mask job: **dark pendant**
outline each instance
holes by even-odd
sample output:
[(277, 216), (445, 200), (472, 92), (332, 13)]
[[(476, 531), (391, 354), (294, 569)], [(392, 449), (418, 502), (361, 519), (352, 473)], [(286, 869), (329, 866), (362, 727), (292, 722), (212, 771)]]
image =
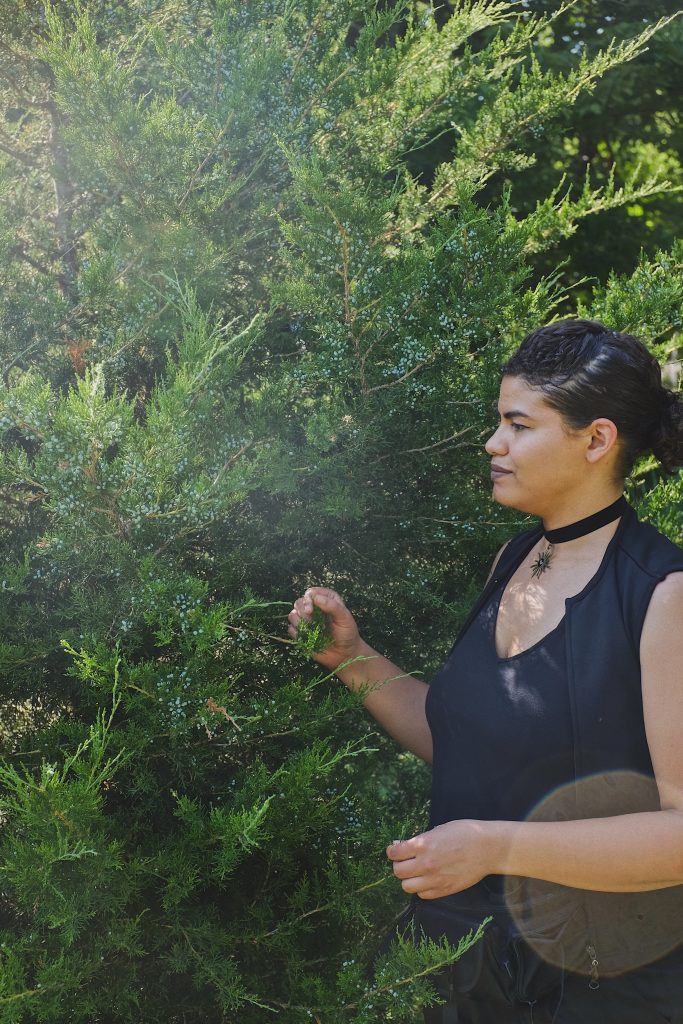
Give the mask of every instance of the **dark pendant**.
[(539, 553), (535, 561), (531, 564), (532, 572), (532, 577), (538, 578), (550, 565), (552, 557), (552, 545), (548, 545), (545, 550)]

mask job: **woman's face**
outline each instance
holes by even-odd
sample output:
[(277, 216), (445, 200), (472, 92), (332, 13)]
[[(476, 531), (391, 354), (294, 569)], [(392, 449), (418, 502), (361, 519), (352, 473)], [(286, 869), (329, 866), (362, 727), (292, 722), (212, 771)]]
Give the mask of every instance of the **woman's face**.
[[(609, 420), (597, 420), (581, 431), (569, 431), (560, 414), (545, 403), (541, 392), (532, 388), (520, 377), (504, 376), (501, 383), (498, 408), (501, 423), (486, 443), (485, 450), (491, 457), (493, 492), (492, 497), (501, 504), (542, 516), (571, 503), (573, 498), (586, 489), (588, 469), (598, 461), (602, 462), (601, 469), (608, 469), (607, 462), (602, 456), (614, 448), (615, 428)], [(497, 474), (493, 470), (493, 466), (509, 472)]]

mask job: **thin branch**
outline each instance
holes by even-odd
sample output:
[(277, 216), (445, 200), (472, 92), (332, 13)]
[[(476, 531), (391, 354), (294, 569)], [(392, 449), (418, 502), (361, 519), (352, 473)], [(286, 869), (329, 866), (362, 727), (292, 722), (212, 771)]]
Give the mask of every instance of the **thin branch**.
[(235, 115), (235, 111), (233, 109), (218, 134), (213, 144), (206, 155), (193, 172), (186, 190), (178, 204), (178, 209), (182, 208), (192, 191), (196, 180), (216, 151), (221, 141), (227, 132), (231, 125)]
[(399, 454), (410, 453), (419, 453), (431, 450), (447, 443), (460, 437), (464, 434), (476, 428), (472, 425), (471, 425), (455, 433), (449, 437), (436, 442), (425, 447), (400, 450)]
[[(275, 934), (283, 928), (296, 926), (302, 921), (312, 916), (334, 908), (337, 904), (333, 901), (318, 906), (301, 914), (297, 917), (289, 921), (283, 921), (271, 930), (256, 936), (251, 939), (252, 943), (257, 943)], [(368, 883), (353, 891), (354, 894), (358, 894), (386, 883), (388, 875), (370, 883)]]
[(33, 989), (29, 989), (6, 996), (0, 997), (0, 1004), (5, 1004), (15, 1002), (22, 999), (31, 998), (35, 996), (41, 996), (51, 991), (61, 990), (63, 986), (52, 985)]
[[(373, 997), (402, 985), (409, 984), (420, 978), (434, 974), (441, 968), (451, 965), (453, 961), (453, 954), (447, 954), (446, 958), (437, 964), (433, 964), (412, 975), (386, 983), (377, 987), (372, 990)], [(461, 955), (475, 943), (481, 940), (486, 926), (493, 918), (489, 916), (485, 918), (473, 934), (472, 930), (460, 939), (456, 948), (456, 952)], [(344, 1005), (343, 1009), (353, 1009), (361, 1005), (358, 1000)]]
[(9, 389), (9, 374), (11, 369), (16, 365), (20, 364), (23, 358), (26, 356), (36, 348), (40, 346), (42, 339), (32, 343), (22, 352), (17, 354), (13, 358), (2, 370), (2, 378), (6, 388)]
[(30, 255), (26, 250), (23, 242), (17, 242), (9, 251), (9, 255), (18, 257), (21, 260), (29, 265), (42, 274), (49, 276), (54, 272), (50, 268), (40, 263)]
[(354, 332), (354, 322), (355, 318), (351, 298), (351, 284), (349, 272), (350, 255), (348, 233), (333, 211), (327, 207), (327, 211), (332, 217), (342, 240), (342, 268), (339, 272), (343, 279), (344, 291), (344, 304), (345, 322), (348, 329), (348, 333), (354, 349), (359, 367), (361, 390), (364, 395), (368, 392), (365, 374), (364, 358), (360, 351), (359, 341)]
[(4, 152), (14, 159), (26, 165), (35, 170), (44, 171), (44, 167), (36, 160), (20, 151), (14, 149), (5, 143), (0, 141), (0, 151)]
[(374, 392), (394, 386), (406, 380), (423, 367), (434, 360), (432, 355), (431, 357), (419, 363), (409, 371), (396, 379), (379, 385), (376, 385), (368, 389), (367, 394), (370, 394)]

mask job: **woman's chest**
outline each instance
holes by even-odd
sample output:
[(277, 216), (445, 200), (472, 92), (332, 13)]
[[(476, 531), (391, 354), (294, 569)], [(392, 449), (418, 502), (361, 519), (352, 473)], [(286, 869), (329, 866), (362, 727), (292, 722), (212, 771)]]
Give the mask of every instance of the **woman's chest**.
[(578, 566), (567, 564), (554, 565), (555, 572), (551, 575), (552, 569), (547, 569), (540, 577), (534, 577), (531, 572), (529, 557), (518, 567), (505, 585), (499, 601), (494, 627), (494, 639), (496, 655), (504, 659), (514, 657), (534, 646), (551, 633), (563, 620), (566, 610), (566, 601), (580, 593), (586, 586), (594, 575), (598, 566), (592, 562)]

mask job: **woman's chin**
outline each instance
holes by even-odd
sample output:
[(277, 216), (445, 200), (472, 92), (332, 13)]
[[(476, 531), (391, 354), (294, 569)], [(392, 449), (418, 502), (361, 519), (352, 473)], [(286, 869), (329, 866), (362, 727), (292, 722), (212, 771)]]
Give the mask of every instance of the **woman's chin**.
[(500, 487), (500, 481), (494, 481), (492, 488), (492, 499), (502, 505), (516, 507), (511, 495), (507, 493), (505, 487)]
[(519, 495), (515, 495), (511, 488), (504, 486), (500, 486), (494, 481), (491, 498), (500, 505), (516, 509), (524, 513), (536, 514), (531, 508), (527, 507), (525, 502)]

